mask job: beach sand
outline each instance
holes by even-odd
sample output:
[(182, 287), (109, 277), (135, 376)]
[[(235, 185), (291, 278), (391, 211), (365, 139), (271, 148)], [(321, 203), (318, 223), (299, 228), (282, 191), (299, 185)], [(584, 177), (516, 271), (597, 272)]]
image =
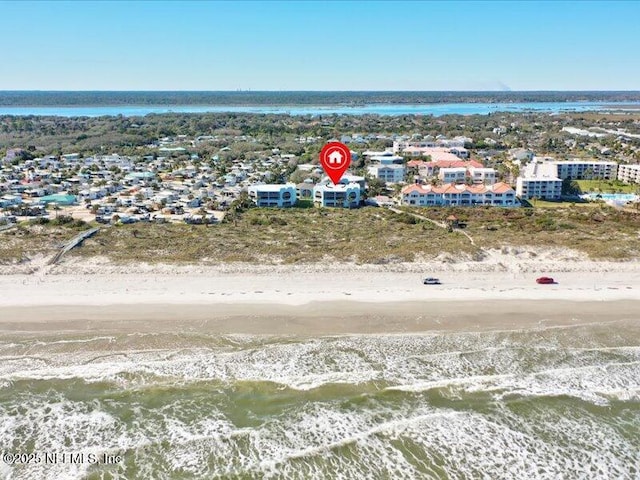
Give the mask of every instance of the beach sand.
[(72, 306), (64, 305), (25, 307), (1, 307), (0, 312), (0, 330), (7, 334), (14, 332), (27, 333), (94, 332), (99, 333), (166, 332), (227, 334), (231, 333), (244, 334), (308, 335), (406, 333), (441, 331), (511, 330), (610, 322), (637, 318), (640, 311), (640, 300), (619, 300), (608, 302), (579, 302), (560, 300), (545, 301), (535, 300), (482, 300), (450, 302), (443, 301), (417, 302), (369, 303), (345, 301), (315, 302), (300, 306), (252, 304), (188, 305), (164, 304), (142, 304), (95, 306)]
[[(426, 472), (443, 472), (441, 478), (570, 478), (577, 472), (585, 478), (631, 478), (637, 473), (640, 376), (640, 269), (636, 263), (540, 262), (516, 263), (501, 255), (498, 261), (361, 265), (331, 263), (311, 265), (104, 265), (88, 262), (35, 267), (31, 273), (0, 274), (0, 443), (13, 446), (12, 452), (91, 452), (123, 455), (124, 461), (115, 465), (52, 464), (0, 465), (0, 478), (91, 478), (111, 471), (114, 478), (156, 478), (169, 474), (176, 478), (269, 477), (337, 478), (349, 471), (353, 478), (422, 478)], [(543, 274), (556, 278), (557, 285), (537, 285), (535, 279)], [(422, 285), (425, 276), (439, 277), (443, 285)]]
[(442, 285), (422, 285), (422, 274), (413, 272), (363, 271), (343, 270), (324, 272), (319, 268), (301, 271), (295, 268), (278, 268), (271, 272), (227, 272), (192, 267), (192, 271), (182, 269), (173, 274), (163, 268), (152, 272), (54, 274), (48, 273), (0, 275), (0, 329), (7, 331), (80, 330), (111, 331), (169, 331), (175, 328), (225, 333), (319, 334), (407, 332), (438, 330), (522, 328), (540, 325), (558, 325), (634, 318), (640, 311), (640, 270), (546, 272), (558, 280), (556, 285), (536, 285), (534, 273), (493, 272), (441, 272)]

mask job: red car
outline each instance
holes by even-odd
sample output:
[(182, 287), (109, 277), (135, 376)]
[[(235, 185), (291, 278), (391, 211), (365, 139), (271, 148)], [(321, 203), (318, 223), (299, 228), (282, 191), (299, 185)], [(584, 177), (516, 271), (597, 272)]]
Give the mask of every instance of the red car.
[(549, 277), (540, 277), (536, 279), (536, 283), (541, 284), (554, 284), (555, 282), (553, 278)]

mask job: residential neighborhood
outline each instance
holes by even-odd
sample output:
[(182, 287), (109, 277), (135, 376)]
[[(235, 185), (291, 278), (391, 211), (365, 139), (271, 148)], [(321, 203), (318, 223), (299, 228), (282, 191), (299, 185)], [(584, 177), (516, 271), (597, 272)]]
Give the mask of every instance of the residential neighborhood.
[[(466, 148), (479, 143), (471, 137), (424, 134), (377, 134), (353, 133), (334, 138), (306, 135), (296, 137), (296, 143), (316, 148), (330, 141), (345, 141), (351, 150), (353, 163), (336, 186), (328, 179), (315, 158), (287, 152), (286, 147), (251, 153), (250, 145), (258, 143), (253, 136), (180, 135), (156, 138), (145, 155), (128, 155), (114, 151), (90, 155), (73, 152), (36, 156), (25, 148), (10, 148), (0, 160), (0, 222), (63, 215), (97, 223), (180, 222), (196, 224), (214, 224), (222, 221), (234, 202), (244, 195), (258, 208), (283, 208), (309, 206), (353, 209), (367, 205), (386, 206), (471, 206), (522, 207), (532, 200), (558, 201), (578, 198), (568, 185), (574, 180), (598, 180), (640, 186), (640, 165), (593, 158), (559, 159), (524, 148), (511, 149), (496, 162), (496, 150)], [(609, 194), (605, 201), (619, 206), (638, 201), (637, 193), (618, 198)], [(508, 127), (494, 129), (492, 138), (482, 139), (483, 145), (497, 144)], [(198, 148), (209, 143), (220, 145), (217, 153), (202, 158)], [(229, 145), (248, 145), (247, 152), (235, 157)], [(370, 149), (371, 144), (388, 145), (381, 149)], [(586, 200), (603, 200), (592, 196)]]

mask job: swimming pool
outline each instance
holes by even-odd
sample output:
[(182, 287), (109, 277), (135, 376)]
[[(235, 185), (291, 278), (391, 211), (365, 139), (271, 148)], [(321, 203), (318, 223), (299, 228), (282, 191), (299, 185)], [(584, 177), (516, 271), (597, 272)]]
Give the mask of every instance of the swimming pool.
[(624, 202), (637, 201), (640, 197), (635, 194), (623, 194), (601, 193), (591, 193), (580, 195), (580, 198), (593, 201), (600, 199), (605, 201)]

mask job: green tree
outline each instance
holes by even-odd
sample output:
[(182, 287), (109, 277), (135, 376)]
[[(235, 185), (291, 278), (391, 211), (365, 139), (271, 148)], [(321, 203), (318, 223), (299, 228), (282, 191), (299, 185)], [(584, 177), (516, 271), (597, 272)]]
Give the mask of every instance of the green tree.
[(367, 180), (368, 188), (368, 196), (373, 197), (384, 194), (386, 191), (386, 183), (380, 179), (371, 177)]
[(245, 211), (253, 207), (253, 203), (249, 197), (247, 192), (241, 192), (239, 196), (232, 202), (226, 215), (225, 216), (225, 221), (233, 221), (234, 225), (237, 225), (237, 222)]
[(562, 195), (578, 195), (582, 192), (578, 182), (569, 178), (565, 178), (562, 183)]

